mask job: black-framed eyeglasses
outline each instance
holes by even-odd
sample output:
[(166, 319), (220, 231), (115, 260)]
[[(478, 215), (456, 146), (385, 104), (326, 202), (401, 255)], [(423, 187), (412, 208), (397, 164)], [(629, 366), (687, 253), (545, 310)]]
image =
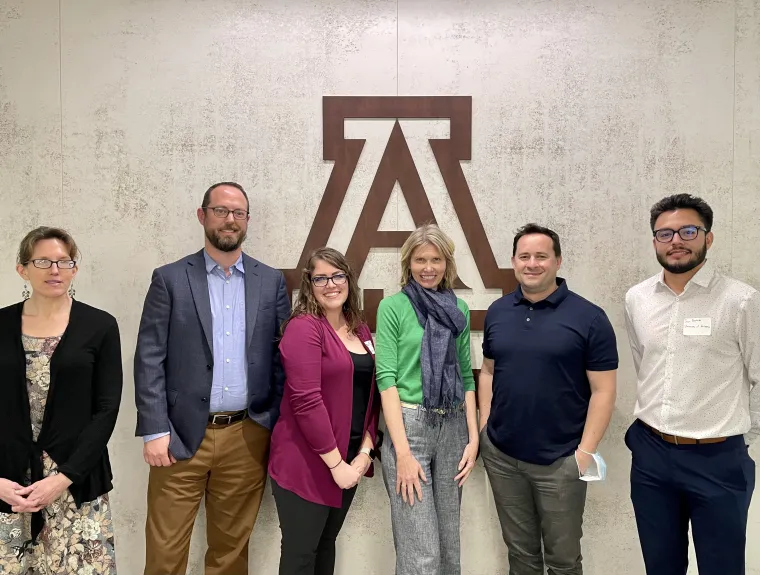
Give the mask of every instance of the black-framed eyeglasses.
[(76, 261), (69, 259), (64, 260), (52, 261), (48, 259), (33, 259), (26, 263), (31, 263), (35, 267), (41, 269), (46, 269), (50, 268), (53, 264), (57, 265), (58, 269), (73, 269), (76, 265)]
[(335, 286), (344, 285), (347, 280), (347, 275), (344, 273), (337, 273), (330, 276), (314, 276), (310, 278), (314, 286), (319, 287), (323, 287), (327, 286), (329, 281), (332, 280), (332, 282)]
[(659, 229), (654, 231), (654, 236), (657, 241), (663, 243), (669, 243), (674, 237), (677, 233), (681, 239), (685, 241), (691, 241), (697, 238), (700, 230), (704, 231), (705, 233), (709, 230), (703, 227), (692, 225), (686, 225), (688, 226), (683, 226), (677, 230), (666, 228)]
[(234, 219), (242, 220), (247, 218), (249, 213), (247, 210), (239, 209), (234, 209), (232, 210), (228, 208), (220, 206), (214, 207), (208, 206), (203, 209), (211, 210), (216, 217), (223, 219), (227, 217), (231, 211)]

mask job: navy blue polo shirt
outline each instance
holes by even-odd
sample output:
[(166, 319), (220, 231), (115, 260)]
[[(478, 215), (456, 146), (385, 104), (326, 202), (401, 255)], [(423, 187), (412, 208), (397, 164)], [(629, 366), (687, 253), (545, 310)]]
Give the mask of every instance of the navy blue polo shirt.
[(494, 361), (493, 394), (487, 432), (492, 444), (507, 455), (528, 463), (548, 465), (560, 458), (568, 456), (578, 447), (583, 433), (591, 392), (586, 371), (605, 371), (618, 369), (618, 357), (615, 334), (604, 310), (569, 290), (563, 278), (557, 278), (558, 288), (546, 299), (533, 303), (524, 298), (520, 288), (494, 302), (487, 311), (484, 329), (483, 355)]

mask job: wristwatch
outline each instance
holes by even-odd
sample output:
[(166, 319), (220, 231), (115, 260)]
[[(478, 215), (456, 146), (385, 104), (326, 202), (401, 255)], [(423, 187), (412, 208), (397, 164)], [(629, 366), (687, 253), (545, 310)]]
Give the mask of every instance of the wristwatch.
[(367, 455), (370, 459), (372, 461), (374, 461), (376, 455), (375, 450), (368, 447), (363, 447), (365, 448), (360, 449), (359, 453), (363, 453)]

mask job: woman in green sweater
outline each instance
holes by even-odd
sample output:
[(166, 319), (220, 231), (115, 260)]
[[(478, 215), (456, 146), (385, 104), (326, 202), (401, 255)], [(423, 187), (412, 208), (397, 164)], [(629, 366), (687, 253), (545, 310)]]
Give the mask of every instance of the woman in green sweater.
[(378, 308), (376, 335), (376, 378), (381, 397), (384, 416), (391, 440), (382, 446), (383, 475), (389, 496), (396, 555), (396, 575), (460, 575), (460, 541), (459, 537), (461, 489), (474, 466), (478, 449), (475, 392), (470, 355), (469, 308), (451, 291), (456, 275), (453, 243), (436, 225), (425, 225), (414, 231), (402, 246), (402, 291), (383, 300)]

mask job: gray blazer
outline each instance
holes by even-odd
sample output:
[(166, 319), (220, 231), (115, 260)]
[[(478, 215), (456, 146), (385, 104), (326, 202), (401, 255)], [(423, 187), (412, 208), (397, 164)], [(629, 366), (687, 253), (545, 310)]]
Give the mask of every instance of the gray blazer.
[[(155, 270), (146, 296), (138, 336), (134, 364), (135, 396), (137, 411), (136, 436), (166, 432), (171, 432), (169, 450), (176, 459), (188, 459), (195, 454), (204, 436), (208, 420), (213, 368), (212, 333), (212, 318), (203, 250)], [(279, 357), (278, 342), (280, 325), (290, 314), (290, 305), (283, 273), (243, 254), (245, 277), (247, 355), (248, 367), (249, 415), (254, 421), (271, 430), (277, 420), (284, 386), (284, 374)]]

